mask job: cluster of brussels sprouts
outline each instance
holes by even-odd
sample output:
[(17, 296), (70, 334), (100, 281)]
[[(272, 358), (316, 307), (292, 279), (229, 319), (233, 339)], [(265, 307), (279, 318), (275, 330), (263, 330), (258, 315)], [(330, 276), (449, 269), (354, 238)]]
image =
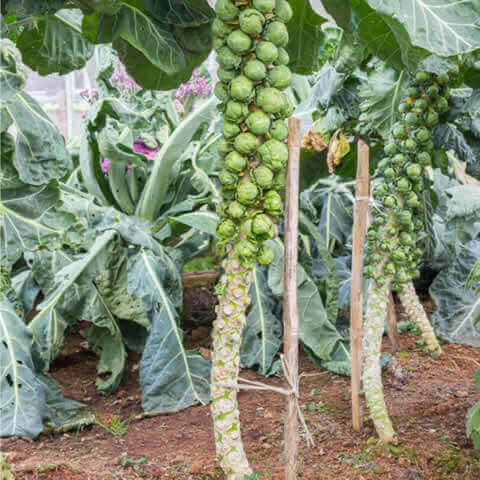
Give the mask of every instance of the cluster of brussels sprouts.
[(422, 194), (424, 187), (424, 168), (430, 165), (434, 151), (432, 136), (433, 128), (438, 124), (440, 115), (449, 110), (449, 86), (458, 76), (458, 68), (454, 68), (447, 73), (437, 75), (424, 71), (417, 72), (411, 87), (407, 91), (407, 99), (398, 106), (402, 118), (392, 127), (392, 140), (384, 147), (385, 157), (378, 164), (379, 183), (374, 190), (374, 198), (382, 206), (373, 212), (373, 221), (367, 232), (365, 271), (367, 277), (373, 276), (375, 271), (374, 266), (382, 265), (383, 275), (375, 275), (375, 280), (378, 286), (383, 286), (388, 279), (392, 279), (392, 289), (401, 291), (403, 285), (420, 276), (419, 265), (423, 252), (419, 244), (424, 225), (420, 212)]
[(280, 193), (285, 185), (285, 168), (288, 156), (286, 141), (288, 130), (284, 120), (293, 113), (294, 106), (289, 96), (283, 90), (291, 84), (291, 73), (288, 67), (289, 57), (285, 49), (289, 36), (285, 23), (292, 18), (292, 10), (287, 0), (252, 0), (248, 1), (216, 0), (217, 17), (213, 23), (214, 46), (217, 51), (219, 81), (213, 91), (221, 103), (219, 107), (224, 117), (222, 136), (217, 147), (223, 164), (218, 178), (222, 186), (222, 201), (217, 208), (220, 218), (217, 233), (223, 244), (235, 242), (239, 259), (245, 265), (269, 265), (274, 259), (273, 251), (262, 243), (275, 236), (275, 219), (283, 210)]

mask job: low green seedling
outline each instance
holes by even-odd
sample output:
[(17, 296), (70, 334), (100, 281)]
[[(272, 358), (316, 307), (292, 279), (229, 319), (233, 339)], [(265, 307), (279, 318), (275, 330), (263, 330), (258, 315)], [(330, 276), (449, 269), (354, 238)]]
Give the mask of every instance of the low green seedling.
[(124, 436), (127, 432), (129, 428), (131, 422), (133, 418), (133, 413), (128, 419), (122, 422), (119, 415), (114, 415), (109, 423), (105, 423), (98, 417), (96, 417), (95, 423), (105, 429), (106, 431), (114, 436), (118, 436), (120, 437)]

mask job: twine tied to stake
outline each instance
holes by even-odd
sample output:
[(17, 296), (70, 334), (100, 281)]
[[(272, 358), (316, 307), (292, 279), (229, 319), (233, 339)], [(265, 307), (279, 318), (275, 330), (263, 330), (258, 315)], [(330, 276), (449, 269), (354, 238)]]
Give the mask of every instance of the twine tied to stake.
[(286, 389), (281, 387), (277, 387), (266, 384), (262, 382), (250, 380), (239, 376), (238, 378), (239, 382), (235, 384), (231, 384), (219, 382), (213, 382), (213, 385), (221, 386), (234, 389), (255, 390), (262, 390), (273, 391), (281, 394), (287, 396), (293, 395), (295, 399), (295, 404), (298, 417), (305, 431), (308, 447), (316, 446), (314, 440), (309, 430), (300, 406), (299, 399), (299, 386), (301, 378), (317, 376), (325, 374), (326, 372), (313, 373), (309, 374), (305, 373), (301, 373), (296, 380), (292, 378), (288, 364), (283, 354), (281, 354), (280, 357), (283, 373), (290, 388)]

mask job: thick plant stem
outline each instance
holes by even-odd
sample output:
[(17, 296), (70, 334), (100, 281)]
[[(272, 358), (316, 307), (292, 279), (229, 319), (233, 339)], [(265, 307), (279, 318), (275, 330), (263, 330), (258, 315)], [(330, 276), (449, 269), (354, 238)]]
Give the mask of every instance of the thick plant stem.
[(252, 474), (243, 446), (240, 429), (239, 412), (237, 400), (237, 388), (225, 386), (237, 384), (239, 369), (242, 332), (246, 322), (246, 311), (250, 303), (249, 290), (252, 280), (252, 268), (241, 265), (236, 256), (236, 249), (232, 248), (228, 256), (224, 261), (224, 268), (225, 272), (220, 281), (220, 285), (223, 295), (219, 295), (219, 304), (217, 308), (217, 317), (214, 323), (213, 338), (212, 379), (211, 393), (212, 401), (211, 408), (214, 425), (214, 431), (216, 442), (217, 455), (228, 480), (244, 480), (245, 476)]
[(362, 379), (367, 405), (376, 430), (381, 441), (389, 443), (395, 440), (396, 436), (390, 419), (386, 407), (382, 382), (380, 360), (382, 339), (384, 331), (384, 325), (387, 309), (390, 285), (390, 281), (386, 281), (384, 285), (380, 287), (372, 279), (368, 291), (368, 299), (363, 341), (363, 372)]
[(416, 323), (420, 330), (422, 336), (429, 351), (441, 354), (441, 349), (433, 329), (429, 321), (425, 311), (419, 299), (412, 282), (409, 282), (403, 286), (403, 292), (399, 292), (399, 297), (408, 317), (412, 322)]

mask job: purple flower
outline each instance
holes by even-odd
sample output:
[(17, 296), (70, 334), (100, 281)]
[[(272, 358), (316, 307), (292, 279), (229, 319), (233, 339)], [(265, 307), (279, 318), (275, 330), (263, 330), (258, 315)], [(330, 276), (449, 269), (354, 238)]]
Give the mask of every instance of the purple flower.
[(125, 68), (118, 58), (114, 61), (114, 72), (110, 78), (110, 82), (119, 90), (122, 95), (127, 96), (142, 88), (127, 74)]
[(106, 177), (109, 170), (110, 160), (107, 158), (103, 158), (101, 162), (101, 166), (102, 172), (103, 172)]
[(140, 137), (135, 140), (135, 141), (133, 145), (133, 150), (138, 153), (145, 155), (147, 158), (152, 159), (154, 158), (156, 153), (159, 151), (160, 147), (157, 146), (156, 148), (152, 149), (146, 146), (144, 142), (142, 141)]

